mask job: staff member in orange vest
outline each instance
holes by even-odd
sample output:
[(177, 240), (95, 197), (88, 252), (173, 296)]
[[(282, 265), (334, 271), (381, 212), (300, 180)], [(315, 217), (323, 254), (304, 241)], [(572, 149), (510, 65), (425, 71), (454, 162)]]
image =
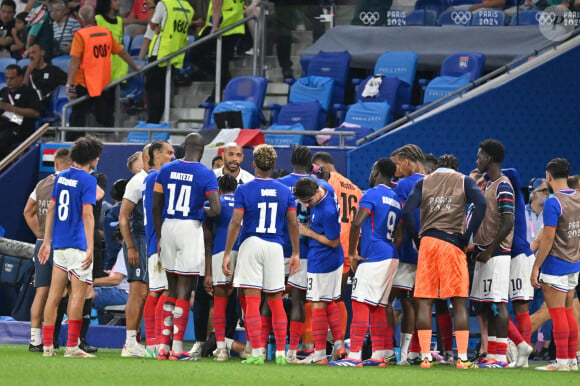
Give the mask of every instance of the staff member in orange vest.
[[(82, 23), (85, 27), (75, 32), (70, 52), (71, 58), (67, 81), (67, 94), (70, 100), (87, 94), (92, 98), (73, 106), (70, 118), (70, 126), (85, 126), (86, 117), (91, 106), (95, 104), (95, 119), (105, 127), (112, 127), (114, 122), (113, 114), (114, 108), (114, 94), (103, 92), (104, 87), (111, 82), (111, 54), (117, 54), (135, 71), (139, 70), (133, 59), (117, 41), (112, 37), (110, 32), (107, 28), (95, 25), (94, 10), (89, 6), (84, 6), (78, 11)], [(68, 132), (66, 140), (74, 140), (84, 134), (80, 132)]]

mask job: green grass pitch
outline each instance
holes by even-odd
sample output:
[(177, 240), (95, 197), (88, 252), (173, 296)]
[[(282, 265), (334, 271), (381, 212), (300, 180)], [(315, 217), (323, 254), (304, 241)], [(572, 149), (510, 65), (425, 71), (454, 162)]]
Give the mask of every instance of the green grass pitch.
[(510, 385), (580, 385), (580, 372), (539, 372), (532, 369), (485, 369), (463, 370), (435, 365), (430, 369), (405, 366), (390, 366), (386, 368), (343, 368), (295, 365), (277, 366), (271, 361), (262, 366), (243, 365), (238, 358), (220, 364), (208, 358), (195, 362), (173, 362), (120, 357), (120, 350), (99, 350), (96, 359), (64, 358), (62, 348), (55, 358), (44, 358), (41, 353), (29, 353), (26, 345), (0, 345), (0, 385), (10, 386), (15, 385), (187, 385), (328, 385), (336, 386), (407, 385), (485, 385), (489, 386)]

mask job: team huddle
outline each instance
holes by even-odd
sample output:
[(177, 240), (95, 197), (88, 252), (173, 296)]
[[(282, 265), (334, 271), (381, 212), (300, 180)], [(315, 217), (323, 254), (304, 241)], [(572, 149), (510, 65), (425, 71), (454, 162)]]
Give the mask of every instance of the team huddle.
[[(182, 348), (195, 278), (203, 275), (205, 289), (213, 294), (213, 321), (217, 346), (213, 359), (228, 361), (232, 345), (226, 337), (226, 309), (230, 301), (240, 301), (247, 341), (238, 354), (249, 364), (264, 364), (269, 333), (275, 334), (275, 364), (287, 363), (361, 367), (416, 364), (423, 368), (431, 368), (432, 310), (435, 304), (444, 347), (441, 363), (461, 369), (527, 367), (532, 348), (528, 304), (534, 297), (534, 288), (542, 288), (554, 326), (556, 361), (536, 370), (563, 371), (577, 370), (578, 325), (571, 309), (580, 269), (580, 194), (568, 186), (570, 166), (566, 159), (556, 158), (546, 165), (546, 180), (553, 193), (545, 202), (543, 227), (535, 255), (526, 237), (525, 203), (520, 190), (520, 178), (516, 169), (502, 169), (505, 150), (500, 141), (489, 139), (480, 143), (477, 153), (477, 168), (470, 177), (460, 173), (457, 157), (447, 154), (434, 160), (432, 168), (420, 148), (410, 143), (375, 161), (369, 176), (369, 189), (364, 192), (334, 170), (332, 157), (327, 153), (312, 154), (307, 146), (294, 146), (291, 159), (293, 172), (276, 180), (271, 178), (278, 156), (273, 146), (259, 145), (253, 151), (254, 176), (240, 169), (234, 176), (222, 168), (212, 171), (200, 163), (204, 148), (200, 134), (189, 134), (183, 144), (184, 158), (172, 161), (173, 147), (165, 141), (155, 141), (144, 148), (150, 170), (138, 183), (142, 195), (133, 200), (141, 208), (131, 207), (131, 226), (120, 224), (127, 262), (149, 292), (143, 313), (148, 347), (138, 345), (130, 328), (122, 356), (148, 357), (163, 360), (193, 360), (194, 356)], [(78, 325), (86, 286), (91, 284), (94, 218), (90, 209), (95, 202), (95, 183), (86, 172), (95, 167), (103, 147), (93, 136), (77, 139), (71, 150), (74, 166), (57, 174), (47, 214), (45, 240), (37, 256), (43, 263), (54, 250), (54, 272), (44, 316), (43, 336), (44, 356), (54, 356), (53, 336), (56, 307), (70, 277), (69, 334), (65, 357), (93, 357), (78, 347)], [(467, 298), (479, 304), (479, 315), (487, 323), (487, 355), (476, 362), (468, 359), (469, 321)], [(398, 363), (394, 352), (395, 298), (402, 304), (401, 355)], [(352, 282), (352, 317), (349, 348), (345, 345), (346, 321), (344, 290), (348, 280)], [(304, 357), (297, 353), (307, 323), (312, 332), (313, 350)], [(516, 359), (507, 363), (508, 337), (517, 347)], [(369, 358), (363, 358), (363, 345), (368, 331), (373, 351)], [(331, 357), (327, 356), (327, 336), (330, 329), (334, 344)], [(468, 256), (476, 262), (471, 281), (468, 267)], [(292, 309), (287, 315), (283, 297), (289, 297)], [(516, 324), (509, 315), (508, 301), (512, 301)], [(236, 144), (227, 144), (225, 150), (242, 151)], [(135, 221), (145, 229), (142, 237), (137, 234)], [(231, 298), (232, 287), (238, 290), (238, 299)], [(453, 353), (453, 335), (458, 355)]]

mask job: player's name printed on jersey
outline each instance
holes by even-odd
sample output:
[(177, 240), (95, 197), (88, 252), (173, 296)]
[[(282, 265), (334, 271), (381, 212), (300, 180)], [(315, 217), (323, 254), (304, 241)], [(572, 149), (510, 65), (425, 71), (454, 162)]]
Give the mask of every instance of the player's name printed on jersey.
[(260, 191), (262, 197), (275, 197), (277, 196), (277, 192), (276, 189), (261, 189), (261, 193)]
[(382, 196), (382, 203), (388, 205), (389, 205), (397, 209), (401, 209), (401, 206), (399, 202), (398, 201), (386, 196)]
[(453, 200), (453, 196), (437, 196), (435, 197), (430, 197), (429, 200), (429, 212), (436, 212), (442, 210), (450, 210), (451, 208), (450, 204)]
[(170, 179), (175, 180), (192, 182), (193, 180), (193, 176), (192, 174), (177, 172), (173, 171), (170, 175)]
[(78, 184), (78, 180), (70, 179), (66, 178), (61, 176), (62, 177), (58, 177), (57, 182), (59, 184), (67, 186), (76, 188)]
[(568, 237), (571, 238), (576, 238), (580, 236), (580, 221), (573, 221), (568, 223)]

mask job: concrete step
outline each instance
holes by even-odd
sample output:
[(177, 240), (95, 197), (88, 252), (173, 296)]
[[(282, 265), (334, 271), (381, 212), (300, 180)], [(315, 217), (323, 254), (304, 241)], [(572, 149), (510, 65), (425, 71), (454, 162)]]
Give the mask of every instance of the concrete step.
[(201, 108), (186, 107), (182, 108), (172, 108), (170, 114), (170, 121), (186, 120), (194, 122), (202, 122), (204, 115), (204, 109)]

